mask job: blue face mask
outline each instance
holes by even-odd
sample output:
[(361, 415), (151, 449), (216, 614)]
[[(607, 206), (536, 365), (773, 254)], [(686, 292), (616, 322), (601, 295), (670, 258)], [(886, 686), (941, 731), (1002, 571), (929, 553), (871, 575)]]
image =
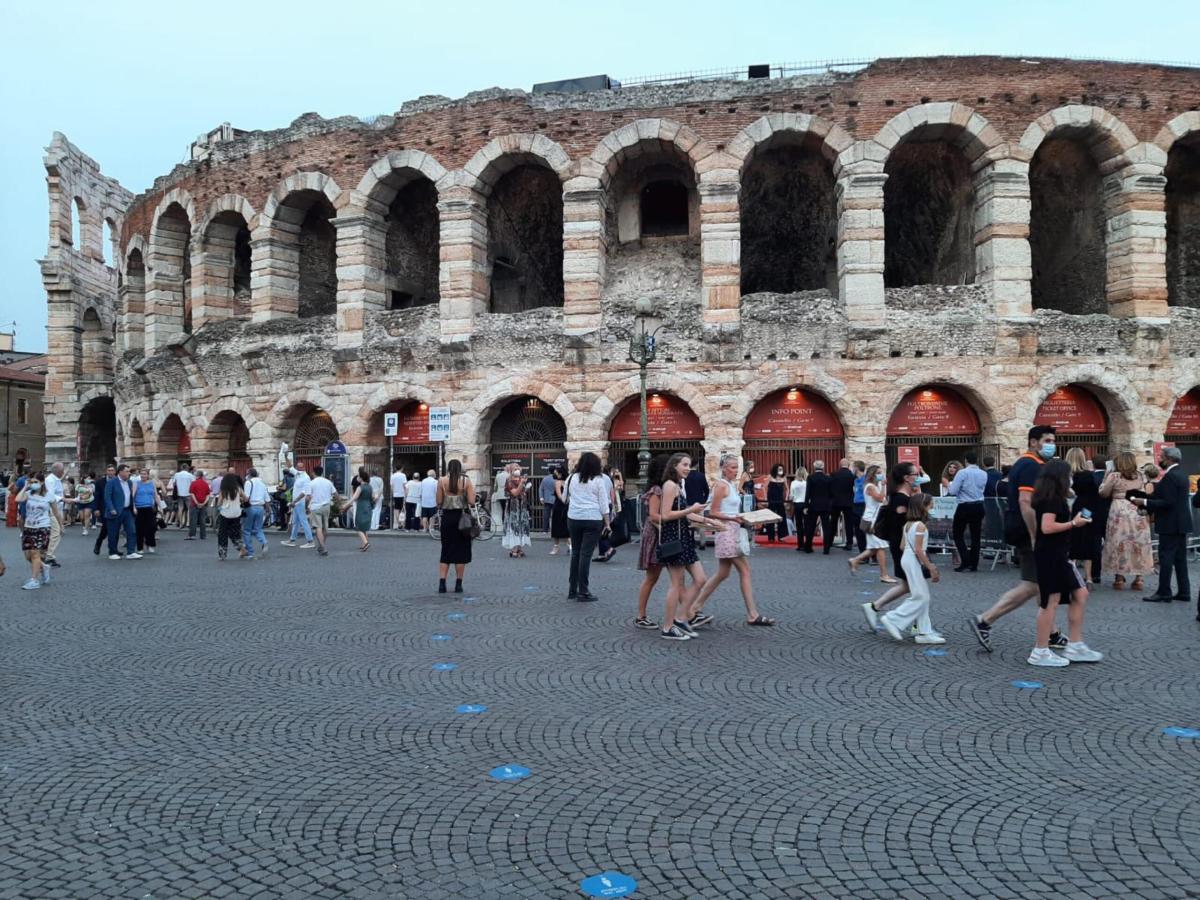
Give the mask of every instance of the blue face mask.
[(1056, 451), (1056, 445), (1052, 443), (1048, 444), (1043, 444), (1040, 449), (1040, 454), (1043, 459), (1048, 460), (1054, 458)]
[(929, 476), (923, 475), (917, 475), (914, 480), (914, 485), (922, 485), (927, 483), (931, 480)]

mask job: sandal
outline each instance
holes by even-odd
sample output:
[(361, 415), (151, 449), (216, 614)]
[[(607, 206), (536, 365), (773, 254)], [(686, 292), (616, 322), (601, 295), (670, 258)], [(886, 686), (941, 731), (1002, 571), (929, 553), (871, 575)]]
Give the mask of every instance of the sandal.
[(773, 626), (776, 624), (776, 620), (768, 618), (760, 614), (755, 620), (749, 621), (748, 620), (747, 625), (752, 626)]
[(360, 547), (360, 552), (364, 552), (368, 551), (370, 547), (370, 543), (368, 542), (367, 542)]
[(1132, 582), (1130, 586), (1130, 590), (1135, 591), (1139, 591), (1144, 590), (1144, 583), (1143, 578), (1139, 577)]
[(1122, 576), (1118, 576), (1114, 579), (1113, 586), (1112, 584), (1114, 590), (1124, 590), (1126, 586), (1125, 580)]
[(881, 577), (880, 582), (886, 584), (895, 584), (899, 583), (899, 579), (891, 576), (887, 576), (885, 577)]

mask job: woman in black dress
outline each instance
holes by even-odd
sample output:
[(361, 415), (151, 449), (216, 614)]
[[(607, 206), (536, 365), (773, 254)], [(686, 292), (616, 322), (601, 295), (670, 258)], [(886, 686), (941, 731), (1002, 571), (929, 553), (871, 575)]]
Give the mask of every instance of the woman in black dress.
[(920, 474), (918, 468), (913, 463), (901, 462), (892, 467), (890, 474), (890, 488), (886, 506), (879, 510), (878, 516), (883, 516), (889, 548), (893, 564), (893, 574), (897, 580), (876, 600), (861, 605), (869, 626), (873, 629), (878, 626), (878, 615), (884, 606), (908, 594), (909, 590), (907, 576), (902, 567), (904, 528), (907, 519), (909, 499), (916, 489), (915, 483)]
[(464, 511), (475, 504), (476, 498), (475, 489), (470, 479), (463, 474), (461, 462), (455, 458), (447, 464), (447, 474), (437, 481), (436, 502), (441, 511), (440, 536), (441, 546), (438, 593), (447, 593), (446, 581), (450, 565), (454, 565), (456, 572), (455, 593), (462, 593), (465, 568), (472, 560), (472, 539), (469, 533), (460, 530), (459, 525)]
[(766, 501), (768, 509), (781, 517), (781, 522), (768, 524), (765, 529), (768, 542), (782, 542), (787, 535), (786, 513), (787, 485), (784, 465), (777, 463), (771, 467), (769, 477), (766, 486)]
[[(1085, 527), (1089, 522), (1080, 509), (1073, 518), (1067, 502), (1072, 480), (1071, 466), (1064, 461), (1053, 460), (1044, 465), (1036, 481), (1032, 503), (1037, 525), (1034, 553), (1040, 597), (1035, 647), (1028, 658), (1029, 665), (1048, 667), (1062, 667), (1074, 662), (1098, 662), (1103, 655), (1087, 647), (1082, 635), (1084, 615), (1088, 592), (1082, 578), (1070, 558), (1071, 532)], [(1062, 601), (1068, 602), (1069, 642), (1060, 657), (1049, 648), (1049, 639), (1054, 627), (1056, 609)]]
[(570, 550), (570, 539), (567, 517), (567, 505), (565, 495), (566, 474), (560, 466), (553, 469), (555, 500), (551, 510), (551, 526), (550, 531), (554, 544), (549, 555), (557, 555), (560, 551), (560, 545), (563, 540), (567, 540), (568, 554)]
[[(1082, 449), (1073, 447), (1066, 453), (1065, 462), (1070, 465), (1072, 473), (1072, 489), (1075, 495), (1073, 508), (1076, 513), (1086, 509), (1093, 513), (1100, 508), (1099, 487), (1094, 477), (1094, 473)], [(1101, 548), (1099, 529), (1094, 518), (1070, 533), (1070, 559), (1082, 565), (1086, 585), (1090, 586), (1095, 583), (1093, 573), (1098, 565)]]

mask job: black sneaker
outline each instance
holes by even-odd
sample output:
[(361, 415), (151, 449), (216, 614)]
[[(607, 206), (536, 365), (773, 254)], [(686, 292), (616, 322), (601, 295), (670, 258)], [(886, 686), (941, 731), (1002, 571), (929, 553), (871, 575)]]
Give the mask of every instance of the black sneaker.
[(690, 638), (697, 637), (698, 633), (689, 623), (677, 620), (675, 620), (674, 627), (680, 630)]
[(1049, 641), (1049, 647), (1052, 649), (1056, 649), (1060, 650), (1066, 648), (1068, 644), (1068, 638), (1060, 632), (1056, 631), (1051, 634)]
[(969, 620), (973, 631), (981, 646), (988, 652), (992, 652), (992, 648), (990, 644), (990, 638), (991, 626), (987, 623), (977, 616), (972, 616)]
[(60, 568), (61, 564), (55, 559), (51, 558), (45, 560), (46, 564), (54, 568)]
[(660, 636), (664, 639), (676, 641), (686, 641), (691, 637), (676, 625), (665, 631), (660, 631)]
[(715, 618), (709, 614), (699, 613), (690, 619), (688, 625), (694, 629), (709, 625)]
[(635, 619), (635, 627), (643, 629), (653, 629), (659, 627), (658, 623), (646, 617), (642, 617)]

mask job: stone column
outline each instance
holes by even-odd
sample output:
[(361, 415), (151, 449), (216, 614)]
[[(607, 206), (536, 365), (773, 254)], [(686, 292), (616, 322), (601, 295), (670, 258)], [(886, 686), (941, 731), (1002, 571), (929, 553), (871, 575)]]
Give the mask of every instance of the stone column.
[(475, 316), (487, 311), (489, 284), (487, 266), (487, 236), (486, 203), (482, 195), (472, 188), (457, 186), (446, 189), (438, 203), (440, 248), (440, 297), (441, 341), (443, 345), (467, 344), (473, 334)]
[(118, 307), (120, 311), (119, 333), (121, 342), (120, 350), (141, 350), (144, 345), (145, 311), (145, 287), (144, 276), (133, 277), (126, 275), (123, 283), (118, 292)]
[(280, 442), (267, 424), (259, 422), (251, 428), (250, 439), (247, 444), (247, 452), (251, 459), (252, 466), (256, 468), (263, 479), (269, 484), (277, 482), (281, 476), (278, 464), (278, 451)]
[(272, 226), (256, 230), (251, 242), (251, 321), (256, 322), (297, 315), (299, 283), (299, 226), (276, 219)]
[(715, 170), (705, 174), (699, 185), (700, 209), (702, 319), (707, 340), (740, 335), (740, 233), (737, 171)]
[(1159, 167), (1148, 164), (1132, 164), (1105, 178), (1107, 226), (1106, 230), (1107, 298), (1110, 314), (1119, 317), (1167, 317), (1165, 179)]
[(844, 304), (849, 325), (870, 328), (883, 328), (886, 323), (884, 284), (884, 232), (883, 187), (888, 175), (880, 171), (857, 174), (843, 173), (837, 182), (838, 216), (837, 261), (840, 300)]
[[(575, 179), (569, 181), (563, 195), (564, 213), (563, 253), (564, 293), (564, 330), (567, 336), (579, 336), (597, 331), (602, 325), (601, 298), (604, 284), (607, 248), (605, 230), (604, 194), (594, 179)], [(575, 181), (586, 182), (586, 186), (573, 186)]]
[(975, 209), (974, 235), (976, 268), (975, 281), (988, 290), (995, 314), (1000, 318), (1032, 316), (1031, 283), (1031, 252), (1028, 239), (1030, 218), (1030, 193), (1027, 162), (1008, 158), (992, 160), (983, 157), (974, 175)]
[(235, 265), (236, 227), (215, 222), (209, 225), (207, 232), (201, 239), (202, 249), (195, 255), (192, 270), (195, 275), (193, 282), (194, 299), (192, 312), (193, 328), (198, 329), (208, 322), (227, 318), (233, 315), (234, 307), (233, 281)]
[(184, 287), (182, 273), (178, 271), (165, 270), (155, 267), (150, 275), (149, 288), (146, 297), (144, 344), (147, 353), (152, 353), (180, 340), (183, 334), (184, 308)]
[(366, 317), (369, 311), (386, 309), (388, 305), (385, 276), (386, 262), (386, 227), (384, 221), (386, 210), (380, 202), (364, 199), (363, 206), (351, 209), (331, 221), (336, 229), (337, 281), (337, 347), (341, 349), (361, 346)]

